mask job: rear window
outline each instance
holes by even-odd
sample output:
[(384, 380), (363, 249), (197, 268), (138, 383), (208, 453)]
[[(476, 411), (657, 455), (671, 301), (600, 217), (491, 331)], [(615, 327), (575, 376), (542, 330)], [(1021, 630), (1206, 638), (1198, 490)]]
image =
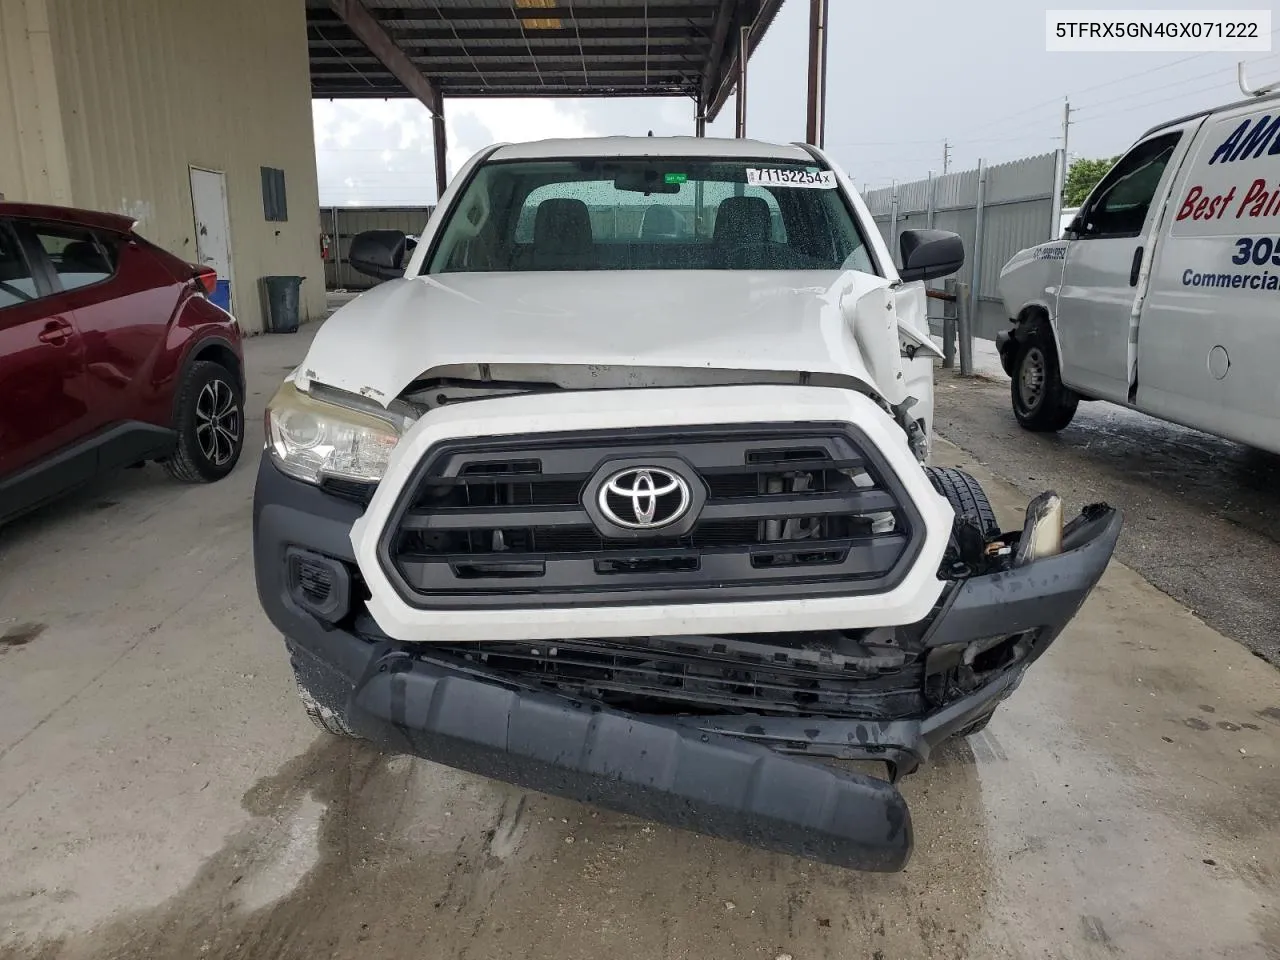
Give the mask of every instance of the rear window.
[(587, 158), (568, 160), (494, 162), (479, 169), (442, 228), (440, 240), (427, 268), (430, 273), (515, 271), (707, 269), (732, 270), (875, 270), (866, 243), (831, 173), (811, 164), (748, 160)]
[(116, 251), (93, 232), (76, 226), (56, 224), (35, 224), (32, 229), (58, 276), (63, 290), (68, 291), (102, 282), (114, 275)]

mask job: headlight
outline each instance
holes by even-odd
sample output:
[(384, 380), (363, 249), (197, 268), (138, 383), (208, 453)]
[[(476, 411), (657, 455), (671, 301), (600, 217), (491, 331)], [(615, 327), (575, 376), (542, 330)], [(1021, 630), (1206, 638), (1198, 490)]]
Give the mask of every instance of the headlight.
[(301, 480), (319, 484), (325, 477), (375, 483), (382, 478), (391, 455), (403, 432), (412, 422), (412, 417), (382, 408), (362, 398), (315, 386), (308, 394), (298, 390), (292, 381), (286, 381), (268, 404), (265, 419), (268, 452), (282, 472)]

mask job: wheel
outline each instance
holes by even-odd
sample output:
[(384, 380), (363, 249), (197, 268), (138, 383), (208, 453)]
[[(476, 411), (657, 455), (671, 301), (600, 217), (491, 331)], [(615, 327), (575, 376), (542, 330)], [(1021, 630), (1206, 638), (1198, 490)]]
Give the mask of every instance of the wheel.
[(361, 739), (349, 726), (342, 714), (319, 701), (299, 675), (295, 665), (295, 677), (298, 695), (308, 716), (316, 727), (331, 735), (354, 739)]
[(1065, 428), (1073, 419), (1080, 397), (1062, 383), (1057, 350), (1051, 332), (1044, 323), (1038, 323), (1022, 329), (1018, 336), (1011, 372), (1011, 398), (1015, 416), (1021, 426), (1034, 432), (1054, 432)]
[(978, 481), (965, 471), (953, 468), (930, 466), (925, 471), (936, 490), (947, 498), (955, 511), (957, 520), (967, 520), (981, 531), (985, 540), (999, 535), (1001, 531), (993, 509), (987, 496)]
[(214, 482), (229, 474), (238, 460), (243, 446), (244, 434), (243, 396), (235, 375), (219, 363), (200, 361), (193, 364), (180, 388), (175, 427), (177, 435), (176, 447), (164, 464), (170, 475), (183, 482)]

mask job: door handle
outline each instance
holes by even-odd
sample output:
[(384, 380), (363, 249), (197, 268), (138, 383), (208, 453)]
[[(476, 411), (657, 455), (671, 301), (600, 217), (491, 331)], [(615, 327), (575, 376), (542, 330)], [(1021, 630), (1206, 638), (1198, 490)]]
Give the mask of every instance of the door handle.
[(66, 342), (72, 332), (72, 326), (64, 320), (59, 318), (54, 320), (50, 320), (38, 336), (41, 342), (57, 346)]
[(1143, 255), (1143, 247), (1139, 245), (1136, 249), (1133, 256), (1129, 278), (1129, 286), (1136, 286), (1138, 282)]

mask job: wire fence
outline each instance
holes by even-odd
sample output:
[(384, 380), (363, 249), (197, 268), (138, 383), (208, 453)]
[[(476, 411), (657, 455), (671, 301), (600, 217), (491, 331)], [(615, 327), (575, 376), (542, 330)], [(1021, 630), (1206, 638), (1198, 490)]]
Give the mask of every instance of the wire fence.
[[(969, 287), (967, 309), (975, 336), (990, 340), (1009, 325), (997, 286), (1001, 269), (1017, 251), (1046, 241), (1057, 235), (1062, 206), (1055, 190), (1063, 157), (1060, 151), (988, 167), (982, 164), (977, 168), (869, 191), (863, 196), (882, 234), (896, 258), (899, 254), (899, 238), (903, 230), (927, 228), (946, 230), (959, 234), (965, 243), (966, 263), (955, 279)], [(941, 315), (930, 318), (935, 333), (941, 333)]]

